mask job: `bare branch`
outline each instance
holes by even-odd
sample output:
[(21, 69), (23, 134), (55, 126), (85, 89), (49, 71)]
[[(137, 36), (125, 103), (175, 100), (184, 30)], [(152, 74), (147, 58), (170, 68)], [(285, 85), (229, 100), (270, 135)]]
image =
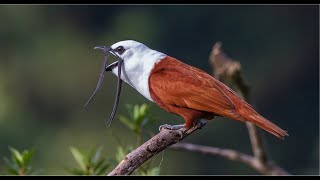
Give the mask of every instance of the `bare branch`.
[(242, 162), (243, 163), (248, 165), (256, 169), (256, 162), (254, 162), (254, 158), (251, 156), (231, 149), (227, 149), (215, 147), (199, 145), (188, 143), (178, 143), (173, 145), (169, 148), (171, 148), (179, 150), (185, 150), (193, 152), (197, 152), (202, 154), (216, 156), (220, 156), (229, 160)]
[(108, 174), (109, 176), (120, 175), (129, 175), (140, 166), (149, 159), (168, 147), (169, 146), (178, 142), (182, 140), (197, 130), (202, 128), (205, 124), (205, 123), (206, 122), (202, 121), (200, 123), (188, 130), (184, 129), (184, 128), (180, 130), (173, 130), (163, 129), (156, 135), (136, 149), (124, 157), (124, 158), (118, 165), (115, 169)]
[(246, 122), (246, 126), (247, 126), (251, 143), (253, 153), (256, 158), (262, 163), (267, 163), (268, 159), (267, 158), (266, 153), (263, 147), (262, 140), (262, 136), (261, 138), (260, 132), (255, 125), (249, 122)]
[(254, 169), (262, 174), (283, 175), (288, 175), (288, 173), (284, 170), (278, 166), (270, 162), (267, 166), (260, 161), (259, 162), (256, 158), (246, 154), (230, 149), (226, 149), (222, 148), (199, 145), (198, 145), (187, 143), (179, 143), (171, 146), (170, 148), (178, 150), (186, 150), (191, 152), (195, 152), (207, 155), (216, 156), (220, 156), (229, 160), (236, 161), (240, 162), (247, 165), (253, 169)]
[[(243, 76), (241, 72), (241, 64), (237, 61), (233, 60), (226, 55), (221, 48), (222, 45), (220, 41), (213, 46), (210, 56), (209, 61), (212, 64), (214, 72), (214, 76), (220, 80), (230, 85), (235, 85), (235, 89), (238, 94), (248, 102), (249, 102), (249, 95), (250, 89), (248, 85), (244, 80)], [(246, 124), (248, 129), (254, 156), (263, 166), (264, 164), (266, 169), (270, 169), (268, 159), (265, 150), (264, 150), (262, 138), (260, 132), (255, 125), (247, 121)], [(275, 172), (270, 172), (271, 175)], [(263, 171), (266, 172), (268, 171)]]
[[(249, 95), (250, 89), (247, 83), (245, 82), (241, 72), (241, 65), (238, 61), (234, 61), (225, 54), (221, 48), (222, 45), (220, 41), (213, 46), (212, 51), (210, 55), (210, 62), (213, 66), (214, 72), (214, 76), (222, 81), (226, 81), (226, 83), (236, 85), (235, 89), (237, 93), (241, 96), (249, 103)], [(246, 122), (247, 127), (249, 132), (252, 148), (254, 155), (257, 159), (263, 163), (265, 163), (267, 160), (266, 152), (264, 150), (261, 136), (259, 131), (254, 124), (250, 123), (251, 122)]]

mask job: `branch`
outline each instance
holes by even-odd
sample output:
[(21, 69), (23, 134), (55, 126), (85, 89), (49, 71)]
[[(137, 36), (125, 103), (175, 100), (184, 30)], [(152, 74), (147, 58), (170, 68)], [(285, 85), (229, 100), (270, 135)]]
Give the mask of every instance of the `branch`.
[(195, 152), (207, 155), (218, 156), (220, 156), (229, 160), (236, 161), (243, 163), (256, 170), (262, 174), (283, 175), (287, 175), (288, 173), (284, 170), (275, 164), (271, 163), (268, 164), (267, 169), (265, 165), (265, 164), (260, 161), (259, 162), (256, 158), (246, 154), (230, 149), (228, 149), (213, 147), (198, 145), (187, 143), (179, 143), (171, 146), (170, 148), (178, 150), (186, 150), (191, 152)]
[(193, 152), (197, 152), (202, 154), (216, 156), (220, 156), (229, 160), (241, 162), (250, 166), (253, 168), (257, 169), (256, 164), (253, 157), (249, 155), (241, 153), (237, 151), (231, 149), (227, 149), (215, 147), (205, 146), (201, 145), (197, 145), (189, 143), (177, 143), (179, 144), (175, 144), (170, 147), (171, 148), (178, 150), (185, 150)]
[[(230, 58), (223, 52), (221, 48), (222, 44), (218, 41), (213, 47), (212, 51), (210, 55), (210, 62), (213, 66), (214, 72), (214, 76), (222, 81), (226, 81), (226, 83), (235, 85), (235, 89), (238, 94), (248, 102), (249, 102), (249, 95), (250, 89), (247, 83), (245, 82), (241, 72), (241, 64), (237, 61), (235, 61)], [(261, 135), (259, 131), (254, 124), (250, 123), (251, 122), (246, 122), (247, 127), (249, 132), (252, 148), (254, 155), (261, 163), (267, 163), (267, 156), (263, 146)]]
[(118, 165), (115, 169), (108, 174), (109, 176), (120, 175), (129, 175), (140, 166), (149, 159), (157, 154), (171, 145), (176, 143), (182, 140), (197, 130), (202, 128), (205, 124), (205, 120), (204, 122), (203, 120), (198, 122), (197, 125), (188, 130), (184, 128), (180, 130), (170, 130), (163, 128), (161, 129), (159, 133), (149, 140), (133, 151), (124, 157), (124, 158)]

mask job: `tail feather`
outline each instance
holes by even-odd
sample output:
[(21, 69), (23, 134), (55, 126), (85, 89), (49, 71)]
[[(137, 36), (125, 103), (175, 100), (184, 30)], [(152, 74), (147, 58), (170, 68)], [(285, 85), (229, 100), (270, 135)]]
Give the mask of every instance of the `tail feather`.
[[(258, 114), (249, 104), (245, 103), (242, 104), (236, 108), (238, 113), (238, 115), (240, 115), (240, 119), (243, 121), (248, 121), (254, 124), (272, 134), (276, 136), (281, 139), (284, 139), (285, 136), (289, 136), (287, 132), (276, 125), (270, 121)], [(238, 117), (239, 120), (239, 116)]]
[(228, 114), (230, 118), (238, 120), (243, 122), (244, 121), (248, 121), (254, 124), (268, 132), (276, 136), (281, 139), (284, 139), (285, 136), (289, 136), (287, 132), (276, 125), (270, 121), (260, 115), (255, 111), (253, 107), (238, 96), (236, 95), (237, 94), (230, 89), (226, 92), (228, 96), (232, 101), (234, 105), (235, 110), (232, 114)]
[(284, 139), (285, 136), (289, 136), (287, 132), (276, 125), (263, 117), (259, 115), (255, 115), (251, 116), (250, 115), (246, 117), (244, 117), (244, 118), (249, 121), (261, 128), (274, 135), (281, 139)]

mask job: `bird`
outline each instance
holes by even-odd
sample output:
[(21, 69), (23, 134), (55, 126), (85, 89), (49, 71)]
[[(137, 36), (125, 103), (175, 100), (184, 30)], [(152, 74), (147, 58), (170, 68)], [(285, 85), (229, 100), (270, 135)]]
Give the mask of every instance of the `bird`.
[(175, 58), (150, 48), (144, 44), (133, 40), (124, 40), (115, 43), (108, 48), (108, 51), (115, 56), (123, 60), (121, 64), (118, 60), (105, 67), (105, 71), (112, 71), (112, 73), (136, 90), (147, 99), (154, 103), (167, 112), (181, 116), (185, 122), (182, 127), (189, 129), (194, 126), (199, 119), (211, 120), (216, 116), (226, 117), (241, 122), (250, 122), (281, 139), (288, 135), (288, 133), (261, 115), (248, 103), (243, 99), (234, 91), (226, 85), (200, 69), (187, 64)]

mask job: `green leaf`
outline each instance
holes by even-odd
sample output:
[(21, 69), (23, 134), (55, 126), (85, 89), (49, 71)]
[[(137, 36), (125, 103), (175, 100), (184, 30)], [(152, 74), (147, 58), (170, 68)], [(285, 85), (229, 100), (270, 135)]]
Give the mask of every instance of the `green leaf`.
[(139, 109), (139, 105), (134, 105), (133, 114), (134, 114), (133, 119), (134, 122), (137, 122), (138, 118), (140, 114), (138, 113), (140, 112)]
[(85, 158), (85, 162), (84, 162), (86, 165), (87, 166), (91, 164), (93, 155), (94, 155), (95, 151), (93, 148), (90, 148), (90, 149), (87, 155), (83, 154)]
[(120, 146), (119, 146), (116, 153), (115, 158), (118, 163), (121, 161), (122, 161), (122, 160), (126, 154), (125, 155), (124, 149)]
[(72, 172), (71, 173), (75, 175), (85, 175), (85, 172), (80, 169), (74, 169), (70, 171)]
[(99, 162), (99, 166), (98, 163), (95, 169), (94, 174), (99, 175), (104, 175), (109, 167), (110, 167), (110, 164), (106, 162), (104, 161), (106, 160), (102, 160), (100, 164)]
[(150, 107), (146, 104), (142, 104), (140, 107), (140, 115), (144, 115), (148, 114), (149, 108)]
[(77, 149), (73, 147), (71, 148), (74, 155), (75, 156), (77, 156), (77, 163), (82, 162), (82, 165), (80, 165), (80, 169), (76, 168), (68, 171), (72, 173), (72, 174), (79, 175), (100, 175), (105, 174), (107, 169), (110, 165), (110, 164), (105, 158), (101, 156), (102, 148), (103, 147), (100, 147), (96, 149), (90, 149), (88, 153), (84, 153)]
[(14, 169), (18, 171), (19, 169), (18, 165), (12, 161), (11, 162), (8, 158), (4, 157), (4, 161), (8, 167)]
[(81, 170), (86, 171), (86, 160), (85, 155), (76, 148), (72, 147), (70, 147), (70, 150), (72, 154), (79, 166), (80, 166)]
[(148, 123), (151, 118), (149, 117), (150, 111), (150, 106), (147, 104), (145, 103), (141, 105), (135, 104), (137, 105), (132, 105), (126, 104), (126, 106), (127, 110), (131, 117), (131, 119), (128, 118), (121, 115), (119, 115), (119, 120), (124, 124), (138, 136), (140, 136), (142, 131), (142, 128)]
[(146, 104), (142, 104), (139, 109), (139, 116), (137, 124), (138, 122), (139, 126), (143, 127), (141, 126), (143, 126), (143, 122), (145, 122), (145, 119), (148, 118), (150, 107)]
[(19, 151), (12, 147), (9, 147), (10, 150), (12, 154), (13, 161), (17, 163), (20, 168), (24, 166), (23, 157), (22, 155)]
[(17, 164), (12, 161), (11, 162), (8, 158), (4, 157), (4, 161), (5, 163), (8, 167), (6, 170), (9, 175), (19, 175), (19, 168)]
[(131, 119), (135, 118), (134, 117), (133, 109), (133, 105), (129, 104), (124, 105), (126, 106), (127, 112), (128, 112)]
[(30, 149), (32, 150), (25, 150), (22, 154), (24, 164), (27, 165), (29, 164), (32, 157), (34, 153), (34, 149)]
[(25, 173), (27, 175), (31, 175), (35, 173), (30, 166), (26, 168)]
[(17, 170), (12, 168), (8, 168), (7, 171), (8, 174), (11, 175), (19, 175), (19, 171), (17, 171)]
[(131, 121), (127, 118), (121, 115), (118, 116), (118, 117), (120, 121), (130, 129), (133, 130), (135, 129), (135, 126), (132, 121)]
[(133, 150), (133, 146), (128, 146), (130, 147), (125, 148), (121, 146), (120, 145), (117, 149), (117, 151), (115, 157), (115, 158), (117, 162), (118, 163), (123, 160), (123, 159), (126, 155), (127, 154), (131, 151)]
[(31, 167), (31, 166), (28, 165), (30, 162), (33, 155), (34, 150), (24, 150), (22, 153), (20, 152), (16, 149), (12, 147), (9, 147), (9, 149), (11, 153), (11, 159), (4, 157), (5, 164), (8, 166), (6, 170), (8, 174), (15, 175), (28, 175), (32, 173), (33, 171)]
[(95, 169), (99, 169), (105, 162), (105, 159), (102, 159), (98, 160), (98, 161), (95, 165)]
[(152, 169), (147, 171), (147, 175), (160, 175), (160, 167), (156, 167), (152, 168)]
[(149, 168), (145, 170), (139, 172), (138, 175), (145, 176), (153, 176), (160, 175), (160, 167), (155, 167), (153, 168)]
[(102, 147), (100, 147), (96, 149), (93, 154), (91, 160), (92, 158), (91, 163), (95, 163), (94, 164), (99, 162), (99, 160), (101, 157), (101, 155)]

